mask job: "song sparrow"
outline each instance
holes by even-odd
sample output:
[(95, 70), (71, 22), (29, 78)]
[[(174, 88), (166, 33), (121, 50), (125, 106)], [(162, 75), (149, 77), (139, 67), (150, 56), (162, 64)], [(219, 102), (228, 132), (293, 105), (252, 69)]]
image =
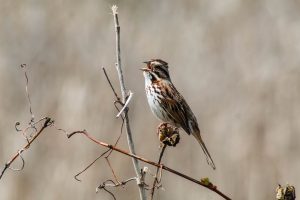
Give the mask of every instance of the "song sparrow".
[(173, 84), (170, 77), (168, 69), (168, 63), (162, 60), (158, 59), (152, 59), (152, 60), (145, 62), (148, 65), (142, 69), (145, 80), (145, 88), (148, 101), (151, 110), (155, 116), (164, 122), (172, 125), (179, 128), (183, 128), (188, 135), (192, 134), (197, 140), (201, 146), (206, 156), (206, 159), (209, 165), (215, 170), (215, 165), (206, 147), (200, 134), (200, 130), (198, 126), (197, 120), (189, 106), (186, 102), (181, 94), (177, 90)]

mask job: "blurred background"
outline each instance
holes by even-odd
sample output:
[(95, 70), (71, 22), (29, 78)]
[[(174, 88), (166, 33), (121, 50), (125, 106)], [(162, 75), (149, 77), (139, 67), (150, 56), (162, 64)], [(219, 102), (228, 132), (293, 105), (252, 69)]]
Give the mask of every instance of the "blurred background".
[[(0, 0), (0, 163), (2, 167), (25, 142), (21, 135), (15, 131), (14, 124), (18, 120), (24, 128), (31, 119), (25, 89), (25, 78), (19, 64), (26, 63), (28, 67), (29, 85), (33, 111), (37, 119), (46, 116), (53, 117), (58, 127), (71, 131), (86, 129), (97, 138), (111, 144), (115, 141), (120, 132), (121, 120), (115, 118), (117, 112), (113, 106), (114, 97), (100, 66), (105, 67), (115, 86), (119, 90), (117, 74), (115, 68), (115, 37), (113, 19), (110, 8), (114, 4), (118, 4), (121, 29), (122, 60), (127, 88), (134, 92), (130, 107), (130, 118), (137, 153), (151, 160), (157, 160), (160, 151), (156, 131), (159, 122), (152, 114), (148, 106), (144, 91), (144, 78), (139, 70), (143, 65), (143, 61), (153, 58), (160, 58), (168, 62), (172, 79), (177, 88), (185, 97), (198, 119), (204, 139), (217, 167), (215, 172), (207, 165), (204, 154), (195, 139), (181, 132), (182, 139), (176, 148), (168, 148), (163, 160), (164, 164), (197, 179), (208, 177), (222, 191), (234, 199), (262, 200), (275, 199), (275, 189), (278, 183), (289, 183), (300, 189), (300, 163), (299, 159), (300, 137), (300, 2), (295, 0), (226, 0), (222, 1), (210, 0), (123, 1), (95, 0), (80, 1), (64, 0), (41, 1), (35, 0)], [(87, 171), (79, 177), (83, 181), (77, 182), (73, 177), (104, 150), (80, 135), (67, 139), (65, 135), (53, 128), (48, 128), (23, 155), (26, 161), (25, 169), (20, 172), (7, 171), (0, 183), (0, 200), (59, 199), (112, 199), (104, 190), (96, 194), (94, 189), (102, 182), (113, 177), (104, 159), (100, 160)], [(221, 199), (217, 194), (164, 171), (162, 184), (164, 188), (157, 193), (156, 199), (190, 200), (195, 199)], [(131, 159), (114, 152), (110, 158), (119, 180), (124, 180), (134, 176)], [(117, 199), (138, 199), (138, 189), (133, 181), (123, 188), (111, 189)], [(126, 136), (124, 132), (118, 147), (127, 149)], [(18, 167), (19, 161), (12, 165)], [(152, 173), (156, 170), (149, 166)]]

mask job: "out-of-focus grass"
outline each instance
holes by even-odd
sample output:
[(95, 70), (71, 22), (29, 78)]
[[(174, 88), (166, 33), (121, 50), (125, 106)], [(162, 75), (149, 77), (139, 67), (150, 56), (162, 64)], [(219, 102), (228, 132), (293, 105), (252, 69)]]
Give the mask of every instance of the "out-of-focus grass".
[[(71, 131), (85, 129), (111, 144), (119, 135), (120, 121), (115, 118), (116, 112), (113, 105), (113, 95), (100, 68), (105, 66), (116, 87), (118, 82), (114, 66), (114, 40), (113, 21), (109, 7), (116, 2), (119, 7), (121, 30), (122, 55), (127, 85), (135, 93), (130, 110), (133, 132), (138, 154), (156, 160), (159, 154), (156, 127), (158, 123), (149, 110), (144, 93), (143, 78), (139, 70), (143, 61), (152, 58), (161, 58), (169, 63), (173, 82), (189, 103), (197, 117), (206, 143), (216, 163), (217, 170), (213, 172), (206, 163), (203, 153), (195, 140), (182, 132), (182, 138), (176, 148), (168, 148), (163, 160), (167, 165), (197, 178), (207, 177), (223, 191), (234, 199), (274, 199), (276, 184), (288, 182), (298, 188), (300, 179), (298, 154), (300, 150), (299, 144), (300, 116), (299, 95), (300, 83), (300, 5), (295, 1), (261, 1), (257, 0), (197, 1), (94, 1), (15, 1), (1, 0), (0, 13), (0, 148), (0, 163), (4, 164), (23, 142), (20, 136), (14, 132), (14, 122), (30, 120), (26, 98), (23, 73), (18, 68), (23, 62), (29, 66), (29, 85), (34, 113), (38, 117), (47, 115), (55, 119), (58, 126)], [(72, 176), (100, 153), (100, 149), (81, 137), (75, 137), (70, 140), (53, 129), (48, 131), (25, 153), (26, 165), (24, 171), (16, 173), (8, 172), (0, 182), (0, 199), (110, 199), (106, 193), (95, 194), (95, 188), (101, 181), (112, 177), (104, 161), (100, 161), (82, 176), (82, 183), (75, 182)], [(165, 172), (163, 179), (164, 191), (159, 192), (160, 199), (220, 199), (215, 194)], [(125, 179), (134, 175), (131, 164), (131, 160), (114, 153), (110, 159), (120, 179)], [(123, 199), (135, 199), (139, 196), (133, 183), (122, 189), (113, 190), (117, 197)], [(125, 134), (119, 146), (126, 149)]]

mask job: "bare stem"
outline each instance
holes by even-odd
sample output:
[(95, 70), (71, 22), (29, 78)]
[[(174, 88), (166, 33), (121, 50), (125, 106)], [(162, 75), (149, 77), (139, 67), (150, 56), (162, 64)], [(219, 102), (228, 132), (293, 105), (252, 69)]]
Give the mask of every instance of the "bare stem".
[[(151, 190), (151, 200), (153, 199), (155, 190), (156, 188), (156, 184), (158, 184), (160, 182), (158, 178), (159, 170), (160, 172), (161, 167), (157, 167), (156, 175), (155, 176)], [(164, 153), (167, 146), (165, 143), (161, 151), (158, 162), (159, 166), (161, 163), (161, 161)]]
[(102, 67), (102, 69), (109, 84), (117, 100), (120, 101), (120, 100), (111, 82), (104, 67)]
[[(126, 100), (126, 91), (124, 79), (122, 70), (121, 59), (120, 37), (120, 27), (118, 17), (117, 6), (113, 5), (115, 6), (112, 6), (112, 10), (114, 18), (114, 22), (116, 35), (116, 58), (117, 60), (116, 67), (118, 74), (119, 78), (123, 104), (125, 104)], [(134, 168), (137, 178), (137, 183), (139, 188), (140, 198), (142, 200), (146, 200), (146, 194), (145, 190), (144, 185), (141, 181), (141, 173), (140, 175), (141, 169), (137, 158), (132, 157)], [(131, 154), (135, 154), (135, 149), (133, 140), (131, 132), (129, 120), (128, 115), (128, 109), (124, 109), (126, 110), (123, 113), (123, 115), (125, 120), (125, 124), (127, 135), (127, 140), (129, 148)]]
[(29, 105), (29, 109), (31, 116), (31, 123), (34, 123), (34, 114), (33, 114), (31, 101), (28, 89), (28, 85), (29, 81), (27, 73), (27, 68), (26, 64), (21, 64), (21, 68), (24, 69), (24, 73), (26, 81), (26, 85), (25, 88), (26, 92)]
[(109, 149), (105, 151), (99, 156), (95, 159), (92, 161), (94, 162), (92, 162), (82, 170), (73, 177), (78, 181), (82, 181), (77, 177), (80, 175), (91, 167), (95, 162), (101, 158), (106, 154), (111, 151), (113, 151)]

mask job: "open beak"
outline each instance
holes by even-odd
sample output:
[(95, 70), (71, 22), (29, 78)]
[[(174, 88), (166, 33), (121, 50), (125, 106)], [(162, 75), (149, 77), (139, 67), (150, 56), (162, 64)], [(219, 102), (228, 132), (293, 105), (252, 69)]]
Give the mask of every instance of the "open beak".
[(150, 61), (144, 61), (143, 63), (147, 64), (147, 67), (146, 67), (139, 69), (145, 72), (147, 72), (151, 71), (150, 66), (149, 68)]
[(142, 68), (139, 70), (146, 71), (152, 71), (148, 68)]

